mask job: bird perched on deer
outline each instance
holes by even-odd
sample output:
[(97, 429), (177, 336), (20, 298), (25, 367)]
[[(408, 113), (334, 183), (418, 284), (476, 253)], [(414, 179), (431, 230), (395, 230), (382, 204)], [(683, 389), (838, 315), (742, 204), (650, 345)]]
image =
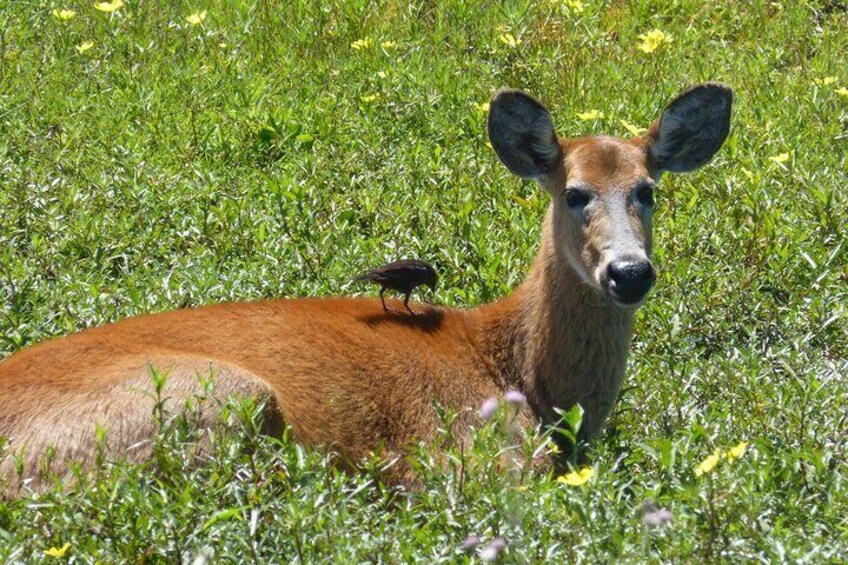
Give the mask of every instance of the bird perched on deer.
[(381, 285), (380, 297), (384, 311), (390, 311), (384, 300), (384, 293), (388, 288), (405, 294), (404, 305), (411, 314), (416, 315), (408, 304), (412, 291), (420, 285), (428, 285), (431, 290), (435, 291), (437, 280), (437, 275), (433, 267), (424, 261), (416, 260), (400, 260), (375, 268), (369, 269), (354, 278), (354, 282), (368, 281)]

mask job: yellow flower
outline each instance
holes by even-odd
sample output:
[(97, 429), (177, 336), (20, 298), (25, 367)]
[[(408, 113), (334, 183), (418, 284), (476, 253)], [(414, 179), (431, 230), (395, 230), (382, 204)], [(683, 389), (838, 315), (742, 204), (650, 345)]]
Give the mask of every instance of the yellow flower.
[(366, 103), (370, 103), (378, 99), (379, 98), (379, 94), (373, 94), (371, 95), (367, 95), (362, 97), (362, 101)]
[(638, 127), (622, 119), (619, 123), (626, 129), (634, 136), (638, 136), (647, 131), (647, 129), (645, 128)]
[(76, 49), (78, 53), (83, 53), (88, 50), (92, 48), (94, 46), (94, 42), (92, 41), (87, 41), (75, 46), (75, 50)]
[(658, 29), (654, 29), (644, 34), (640, 34), (638, 38), (643, 41), (636, 47), (645, 53), (652, 53), (662, 45), (673, 41), (673, 36)]
[(397, 43), (393, 41), (385, 41), (380, 44), (380, 46), (384, 49), (391, 49), (397, 46)]
[(486, 113), (488, 112), (490, 108), (490, 104), (488, 102), (484, 102), (476, 105), (476, 108), (481, 112)]
[(848, 88), (844, 87), (841, 87), (835, 90), (836, 94), (843, 97), (848, 97)]
[(707, 473), (711, 472), (715, 467), (718, 463), (722, 454), (721, 450), (716, 449), (713, 453), (696, 466), (695, 471), (696, 476), (700, 476)]
[(74, 10), (66, 9), (54, 9), (52, 12), (53, 16), (62, 21), (67, 21), (75, 17), (76, 13)]
[(207, 11), (203, 11), (199, 12), (196, 12), (190, 15), (185, 18), (188, 23), (193, 26), (199, 25), (206, 19), (207, 15)]
[(582, 0), (564, 0), (564, 5), (572, 12), (576, 14), (581, 14), (584, 10), (584, 6)]
[(373, 40), (369, 38), (362, 38), (364, 39), (357, 40), (351, 43), (351, 48), (357, 51), (365, 49), (371, 47), (373, 44)]
[(499, 36), (499, 40), (504, 44), (511, 48), (516, 48), (520, 44), (520, 40), (518, 39), (510, 33), (504, 33)]
[(71, 545), (69, 542), (64, 544), (61, 548), (52, 547), (49, 549), (43, 551), (47, 556), (56, 557), (64, 557)]
[(813, 79), (814, 84), (821, 86), (828, 86), (837, 82), (837, 77), (833, 76), (828, 76), (821, 78)]
[(380, 79), (384, 79), (387, 77), (387, 73), (384, 71), (379, 71), (378, 70), (377, 75)]
[(587, 121), (604, 118), (604, 113), (597, 110), (591, 110), (581, 113), (577, 113), (578, 118), (583, 121)]
[(769, 157), (769, 159), (776, 164), (781, 165), (781, 166), (790, 159), (790, 152), (785, 152), (778, 155)]
[(729, 450), (726, 454), (726, 458), (731, 460), (739, 458), (743, 456), (746, 450), (747, 442), (743, 441), (738, 444)]
[(593, 469), (589, 467), (586, 467), (580, 470), (568, 473), (557, 478), (557, 482), (572, 486), (579, 486), (584, 484), (590, 480), (594, 475), (595, 473)]
[(123, 0), (113, 0), (110, 2), (99, 2), (94, 5), (95, 9), (103, 12), (110, 13), (114, 12), (123, 6), (124, 4)]

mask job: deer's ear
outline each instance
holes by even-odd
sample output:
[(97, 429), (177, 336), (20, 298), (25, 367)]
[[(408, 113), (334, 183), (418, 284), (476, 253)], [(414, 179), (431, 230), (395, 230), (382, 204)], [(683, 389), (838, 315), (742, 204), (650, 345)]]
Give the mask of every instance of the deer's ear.
[(647, 134), (648, 148), (653, 161), (660, 171), (687, 172), (698, 168), (708, 162), (722, 145), (729, 132), (733, 94), (731, 89), (723, 85), (715, 83), (705, 83), (694, 87), (678, 96), (666, 107), (661, 116), (652, 126)]
[(488, 119), (488, 132), (491, 143), (498, 156), (511, 172), (525, 178), (542, 178), (550, 174), (556, 167), (561, 157), (562, 152), (554, 130), (550, 115), (546, 108), (533, 97), (519, 90), (501, 90), (495, 94), (491, 101)]

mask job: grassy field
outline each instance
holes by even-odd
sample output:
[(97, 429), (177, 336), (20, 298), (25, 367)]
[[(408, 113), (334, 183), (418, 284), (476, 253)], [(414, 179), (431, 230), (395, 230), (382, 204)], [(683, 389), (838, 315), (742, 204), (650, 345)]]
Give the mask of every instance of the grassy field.
[[(573, 0), (485, 3), (462, 0), (156, 2), (129, 0), (95, 8), (95, 2), (50, 3), (0, 0), (0, 356), (33, 343), (132, 315), (207, 303), (268, 297), (330, 295), (369, 291), (349, 283), (359, 270), (405, 255), (432, 260), (442, 275), (435, 302), (460, 308), (491, 301), (518, 285), (534, 255), (547, 198), (534, 184), (511, 177), (486, 143), (484, 104), (499, 86), (523, 87), (549, 104), (560, 135), (616, 134), (648, 126), (674, 94), (701, 80), (723, 80), (737, 92), (730, 138), (711, 165), (693, 174), (664, 177), (657, 195), (655, 256), (658, 286), (639, 315), (625, 389), (606, 433), (587, 454), (594, 476), (578, 487), (517, 466), (499, 472), (500, 452), (515, 444), (531, 450), (539, 439), (515, 437), (505, 410), (462, 451), (452, 442), (447, 414), (443, 443), (414, 457), (427, 488), (413, 496), (391, 497), (366, 474), (351, 477), (327, 469), (325, 456), (255, 432), (255, 406), (233, 406), (233, 429), (215, 438), (212, 457), (194, 457), (185, 425), (168, 419), (150, 465), (109, 464), (72, 490), (0, 503), (0, 563), (475, 562), (495, 553), (489, 544), (498, 536), (508, 543), (496, 558), (504, 562), (842, 562), (848, 558), (848, 91), (848, 4), (837, 0), (790, 2), (617, 1)], [(479, 536), (481, 546), (463, 549), (467, 537)]]

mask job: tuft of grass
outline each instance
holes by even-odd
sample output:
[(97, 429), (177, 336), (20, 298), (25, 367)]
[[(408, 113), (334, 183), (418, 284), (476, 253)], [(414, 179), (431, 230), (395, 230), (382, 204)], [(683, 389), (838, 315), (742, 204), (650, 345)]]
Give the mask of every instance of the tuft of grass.
[[(503, 471), (498, 453), (535, 440), (513, 437), (497, 422), (482, 427), (467, 445), (446, 439), (438, 454), (424, 447), (411, 457), (425, 488), (402, 499), (378, 487), (373, 473), (346, 475), (333, 470), (325, 456), (240, 425), (215, 435), (213, 457), (192, 452), (193, 439), (166, 429), (154, 462), (137, 467), (114, 461), (70, 491), (0, 503), (0, 562), (98, 562), (251, 561), (475, 562), (500, 537), (507, 542), (496, 558), (506, 562), (841, 561), (848, 552), (846, 457), (848, 346), (847, 162), (848, 12), (840, 2), (555, 1), (478, 3), (410, 1), (125, 3), (111, 13), (71, 0), (55, 3), (6, 2), (0, 13), (0, 355), (46, 339), (136, 314), (227, 300), (351, 293), (351, 275), (386, 260), (416, 256), (436, 263), (443, 281), (436, 300), (451, 306), (472, 306), (502, 297), (520, 281), (535, 252), (546, 199), (534, 185), (511, 178), (486, 144), (484, 104), (499, 86), (523, 87), (550, 105), (560, 135), (629, 134), (628, 126), (647, 127), (670, 97), (695, 82), (721, 79), (737, 92), (731, 136), (712, 164), (697, 173), (664, 178), (657, 195), (655, 254), (658, 287), (639, 315), (626, 386), (607, 432), (589, 451), (593, 478), (574, 488), (534, 468)], [(695, 475), (701, 463), (719, 450), (713, 469)], [(648, 526), (664, 509), (674, 518), (660, 527)], [(724, 453), (747, 441), (743, 457), (728, 459)], [(467, 552), (460, 547), (471, 535), (481, 544)], [(60, 19), (53, 10), (74, 10), (74, 18)]]

